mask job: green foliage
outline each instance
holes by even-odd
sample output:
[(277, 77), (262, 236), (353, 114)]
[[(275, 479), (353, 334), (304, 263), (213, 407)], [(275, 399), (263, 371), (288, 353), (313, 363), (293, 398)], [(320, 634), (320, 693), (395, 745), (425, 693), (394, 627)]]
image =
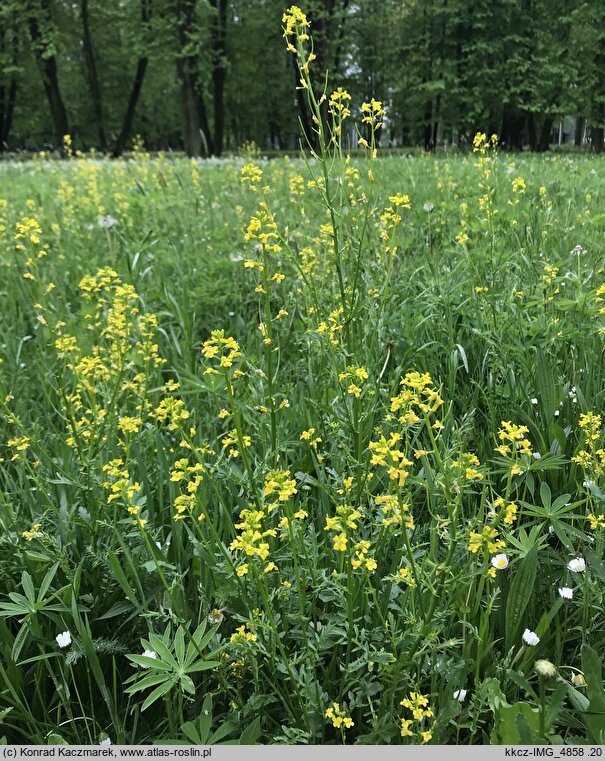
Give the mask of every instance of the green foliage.
[[(250, 162), (253, 147), (242, 148), (245, 158), (203, 162), (137, 149), (132, 157), (111, 161), (79, 155), (3, 163), (0, 173), (11, 197), (0, 200), (0, 268), (5, 295), (0, 352), (0, 707), (3, 733), (9, 742), (179, 742), (364, 743), (601, 742), (604, 683), (597, 655), (603, 647), (604, 438), (600, 410), (603, 355), (602, 172), (595, 156), (506, 156), (493, 151), (487, 136), (478, 136), (473, 157), (381, 157), (375, 154), (384, 109), (378, 100), (355, 105), (341, 90), (322, 100), (302, 27), (289, 35), (315, 129), (308, 158)], [(361, 112), (365, 156), (350, 157), (345, 147), (351, 110)]]

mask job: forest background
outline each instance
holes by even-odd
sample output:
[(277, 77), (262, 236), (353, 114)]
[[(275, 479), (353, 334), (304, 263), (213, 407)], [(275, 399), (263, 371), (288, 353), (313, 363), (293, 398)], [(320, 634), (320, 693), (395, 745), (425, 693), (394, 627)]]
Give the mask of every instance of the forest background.
[[(121, 154), (139, 134), (149, 149), (183, 150), (190, 156), (217, 156), (253, 142), (262, 150), (295, 150), (306, 135), (312, 136), (294, 62), (285, 52), (279, 24), (285, 3), (275, 0), (0, 0), (0, 151), (37, 150), (63, 146), (63, 136), (70, 134), (75, 148)], [(381, 147), (465, 145), (478, 130), (498, 134), (508, 149), (546, 150), (552, 142), (582, 145), (597, 152), (603, 151), (605, 119), (605, 3), (589, 0), (307, 0), (304, 9), (313, 24), (317, 77), (327, 70), (331, 82), (347, 87), (355, 103), (376, 96), (386, 103), (388, 116), (380, 136)], [(357, 135), (353, 132), (346, 137), (355, 148)]]

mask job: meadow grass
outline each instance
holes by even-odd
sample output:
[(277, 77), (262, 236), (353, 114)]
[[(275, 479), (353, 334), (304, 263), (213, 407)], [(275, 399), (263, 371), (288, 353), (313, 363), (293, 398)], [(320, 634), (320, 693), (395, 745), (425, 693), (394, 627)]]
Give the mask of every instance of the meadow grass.
[[(604, 742), (603, 473), (605, 466), (602, 426), (604, 182), (602, 160), (586, 156), (499, 155), (485, 135), (468, 155), (379, 158), (374, 143), (383, 109), (375, 100), (362, 107), (367, 156), (350, 160), (339, 139), (349, 100), (337, 90), (329, 101), (329, 120), (311, 90), (310, 109), (318, 117), (319, 149), (303, 159), (195, 161), (137, 150), (130, 159), (111, 161), (76, 155), (0, 164), (1, 406), (0, 714), (5, 741), (34, 743), (161, 742), (371, 743)], [(303, 79), (308, 56), (301, 28), (291, 27)]]

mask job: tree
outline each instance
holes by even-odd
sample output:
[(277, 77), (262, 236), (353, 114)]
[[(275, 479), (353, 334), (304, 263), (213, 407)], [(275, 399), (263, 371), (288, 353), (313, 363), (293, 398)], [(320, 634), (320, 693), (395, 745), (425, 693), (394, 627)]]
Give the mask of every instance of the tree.
[[(124, 150), (128, 139), (131, 133), (135, 112), (143, 84), (149, 60), (144, 44), (138, 59), (130, 93), (123, 119), (121, 129), (114, 148), (114, 156), (120, 155)], [(146, 30), (152, 17), (152, 0), (140, 0), (140, 11), (141, 27), (143, 32)]]
[(20, 40), (18, 18), (18, 11), (14, 4), (7, 4), (0, 7), (0, 66), (3, 75), (0, 81), (0, 151), (6, 150), (11, 130), (18, 86), (20, 45)]
[(56, 54), (57, 29), (53, 23), (50, 0), (28, 0), (26, 7), (27, 22), (31, 39), (33, 52), (39, 69), (49, 106), (54, 127), (54, 138), (56, 146), (62, 146), (64, 136), (69, 134), (68, 119), (61, 92)]

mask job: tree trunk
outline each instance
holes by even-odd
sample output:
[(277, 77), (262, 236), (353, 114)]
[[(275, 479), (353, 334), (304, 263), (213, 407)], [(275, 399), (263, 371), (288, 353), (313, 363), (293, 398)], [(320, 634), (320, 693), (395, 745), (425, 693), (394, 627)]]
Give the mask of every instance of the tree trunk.
[(93, 111), (97, 126), (97, 133), (101, 150), (105, 151), (107, 147), (107, 143), (104, 126), (104, 117), (102, 103), (102, 96), (98, 76), (89, 22), (89, 0), (81, 0), (81, 7), (82, 35), (83, 52), (87, 70), (91, 98), (92, 100)]
[(591, 148), (592, 152), (599, 154), (603, 152), (604, 146), (605, 129), (601, 126), (592, 126), (591, 131)]
[(503, 113), (502, 130), (502, 138), (506, 146), (507, 150), (516, 151), (522, 150), (523, 144), (523, 118), (518, 111), (509, 105), (505, 105)]
[(537, 146), (537, 150), (540, 152), (544, 152), (549, 150), (551, 133), (554, 122), (554, 116), (546, 115), (541, 130), (539, 140)]
[(577, 147), (581, 146), (583, 141), (583, 134), (585, 126), (585, 117), (581, 116), (577, 116), (576, 119), (574, 133), (574, 145)]
[(180, 85), (180, 106), (183, 146), (186, 154), (190, 157), (196, 157), (201, 155), (202, 147), (197, 99), (197, 88), (196, 84), (198, 63), (197, 56), (191, 52), (191, 34), (194, 29), (195, 19), (195, 0), (183, 0), (175, 5), (176, 20), (176, 26), (179, 50), (188, 52), (177, 57), (176, 63), (177, 75)]
[[(114, 156), (118, 156), (122, 154), (131, 131), (137, 104), (143, 84), (148, 63), (148, 58), (145, 56), (139, 58), (127, 107), (125, 112), (121, 130), (115, 145), (114, 152)], [(143, 25), (147, 24), (151, 18), (152, 12), (152, 0), (141, 0), (141, 20)]]
[(527, 116), (528, 134), (529, 146), (531, 151), (535, 151), (537, 146), (537, 131), (535, 118), (532, 112)]
[(204, 144), (204, 154), (208, 156), (212, 153), (214, 143), (208, 119), (206, 105), (203, 92), (198, 85), (196, 101), (196, 107), (198, 115), (198, 119)]
[[(17, 92), (17, 77), (14, 72), (11, 76), (8, 86), (0, 85), (0, 152), (8, 149), (8, 141), (11, 129), (14, 110)], [(13, 72), (16, 71), (19, 57), (19, 37), (17, 29), (16, 19), (12, 16), (10, 28), (10, 40), (8, 40), (9, 34), (7, 28), (0, 33), (0, 52), (7, 55), (7, 48), (12, 46), (12, 58)]]
[(225, 113), (224, 92), (227, 70), (226, 65), (227, 61), (226, 56), (227, 0), (209, 0), (216, 12), (213, 17), (211, 30), (212, 46), (212, 68), (214, 128), (214, 152), (215, 156), (221, 156), (223, 150)]
[[(55, 145), (62, 148), (64, 136), (69, 134), (68, 120), (60, 89), (57, 64), (55, 55), (45, 56), (44, 42), (36, 14), (32, 11), (28, 18), (28, 25), (34, 53), (41, 75), (55, 131)], [(50, 21), (50, 10), (48, 0), (42, 0), (40, 9)]]
[(433, 125), (432, 122), (432, 114), (433, 106), (432, 101), (428, 100), (425, 102), (424, 117), (424, 148), (426, 152), (430, 151), (434, 148), (434, 144), (432, 130)]
[(201, 155), (202, 143), (199, 120), (199, 114), (196, 99), (196, 90), (194, 80), (194, 73), (189, 69), (190, 64), (189, 57), (177, 60), (177, 71), (181, 83), (180, 94), (180, 101), (182, 124), (183, 142), (185, 153), (190, 157), (196, 157)]
[[(16, 75), (12, 74), (7, 90), (3, 85), (0, 89), (0, 151), (5, 151), (8, 147), (8, 141), (11, 130), (18, 85)], [(16, 66), (18, 59), (18, 39), (17, 32), (13, 29), (13, 65)]]

